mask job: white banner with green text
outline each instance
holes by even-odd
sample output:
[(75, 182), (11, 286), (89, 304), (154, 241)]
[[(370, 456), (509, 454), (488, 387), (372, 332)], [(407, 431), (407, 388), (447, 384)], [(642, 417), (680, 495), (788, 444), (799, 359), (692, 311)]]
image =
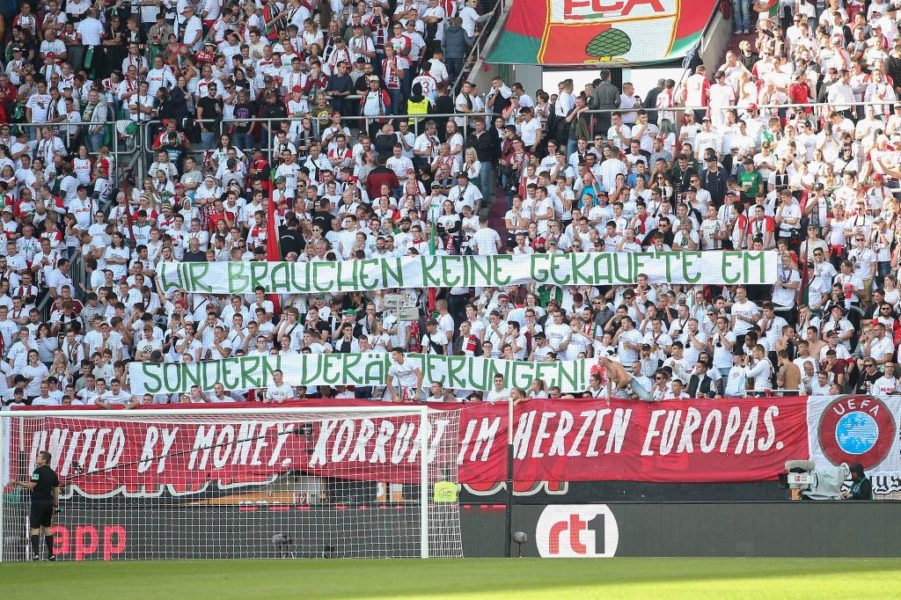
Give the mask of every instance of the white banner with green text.
[(183, 290), (194, 293), (235, 294), (251, 293), (260, 286), (268, 294), (329, 293), (400, 288), (431, 288), (505, 286), (532, 283), (565, 286), (627, 285), (637, 283), (639, 275), (646, 275), (649, 283), (747, 285), (773, 284), (777, 276), (777, 253), (772, 251), (698, 251), (700, 252), (620, 253), (612, 252), (477, 256), (410, 256), (339, 261), (289, 262), (201, 262), (161, 263), (158, 270), (164, 292)]
[[(217, 383), (222, 383), (228, 391), (243, 390), (268, 387), (273, 380), (273, 371), (282, 370), (286, 383), (292, 386), (344, 385), (365, 386), (385, 385), (392, 359), (389, 353), (337, 353), (247, 356), (182, 364), (174, 363), (133, 362), (128, 365), (131, 391), (135, 395), (185, 393), (195, 385), (208, 392)], [(540, 362), (516, 361), (459, 356), (407, 354), (405, 359), (412, 362), (422, 370), (424, 390), (435, 380), (445, 388), (487, 391), (493, 388), (494, 375), (500, 373), (504, 378), (504, 388), (528, 388), (535, 379), (542, 379), (547, 387), (558, 386), (563, 393), (587, 390), (591, 360)]]

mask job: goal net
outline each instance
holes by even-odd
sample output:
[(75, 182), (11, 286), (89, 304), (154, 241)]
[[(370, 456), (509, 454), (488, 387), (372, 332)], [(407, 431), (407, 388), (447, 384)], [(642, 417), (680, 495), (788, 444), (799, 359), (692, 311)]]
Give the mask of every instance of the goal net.
[[(51, 466), (61, 479), (61, 502), (52, 527), (55, 555), (62, 560), (249, 558), (362, 558), (463, 556), (456, 494), (445, 493), (457, 482), (458, 411), (412, 406), (372, 407), (148, 410), (142, 411), (13, 411), (0, 414), (1, 482), (28, 480), (42, 450), (52, 453)], [(29, 491), (5, 486), (0, 507), (0, 561), (29, 561)]]

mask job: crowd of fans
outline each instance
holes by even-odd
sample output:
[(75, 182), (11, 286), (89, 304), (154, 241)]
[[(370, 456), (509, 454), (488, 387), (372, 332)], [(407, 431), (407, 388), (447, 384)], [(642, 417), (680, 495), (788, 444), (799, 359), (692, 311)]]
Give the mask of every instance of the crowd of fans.
[[(224, 2), (220, 0), (109, 4), (51, 0), (42, 4), (23, 2), (11, 24), (0, 81), (0, 186), (5, 243), (0, 252), (0, 397), (9, 405), (118, 404), (350, 397), (450, 401), (562, 396), (539, 380), (528, 390), (507, 390), (501, 377), (491, 391), (446, 390), (401, 366), (392, 370), (408, 393), (340, 387), (292, 388), (280, 380), (268, 390), (196, 390), (184, 395), (135, 398), (129, 391), (126, 364), (134, 360), (186, 362), (249, 354), (407, 351), (536, 361), (597, 359), (586, 396), (660, 399), (758, 394), (899, 393), (901, 291), (897, 282), (901, 137), (901, 40), (896, 2), (778, 2), (750, 24), (736, 20), (736, 31), (753, 30), (716, 70), (698, 66), (683, 81), (661, 80), (653, 90), (613, 84), (609, 70), (579, 91), (570, 79), (530, 95), (522, 85), (496, 78), (486, 91), (458, 77), (491, 7), (474, 0)], [(518, 286), (474, 289), (403, 290), (408, 305), (422, 307), (420, 321), (404, 321), (384, 300), (389, 292), (281, 296), (278, 311), (262, 289), (246, 297), (159, 292), (155, 270), (160, 261), (265, 261), (269, 196), (275, 204), (281, 254), (288, 261), (348, 260), (426, 253), (470, 254), (743, 249), (779, 252), (778, 280), (771, 287), (651, 284), (609, 287)], [(119, 177), (108, 148), (116, 119), (145, 124), (154, 149), (143, 182)]]

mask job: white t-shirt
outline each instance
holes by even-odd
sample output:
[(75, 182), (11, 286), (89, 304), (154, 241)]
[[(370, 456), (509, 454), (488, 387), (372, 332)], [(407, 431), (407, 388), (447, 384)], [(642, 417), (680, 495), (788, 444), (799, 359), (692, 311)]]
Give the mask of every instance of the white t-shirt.
[(101, 38), (103, 31), (103, 26), (101, 22), (94, 17), (88, 17), (76, 24), (75, 29), (81, 36), (81, 43), (86, 46), (96, 46), (101, 44)]
[(406, 361), (402, 364), (395, 362), (389, 367), (388, 374), (392, 377), (396, 384), (402, 388), (412, 389), (416, 387), (417, 383), (416, 366), (409, 361)]
[[(743, 302), (734, 302), (731, 308), (731, 314), (736, 315), (741, 315), (745, 317), (750, 317), (760, 312), (756, 304), (747, 299)], [(736, 317), (733, 332), (737, 335), (743, 335), (751, 329), (753, 323)]]
[(203, 39), (202, 30), (202, 21), (194, 14), (184, 25), (184, 31), (182, 39), (183, 42), (193, 40), (198, 31), (202, 34), (197, 37), (197, 41), (191, 46), (194, 51), (200, 50)]
[(899, 380), (893, 377), (889, 378), (885, 376), (882, 376), (873, 383), (871, 392), (878, 397), (884, 398), (899, 391)]
[(523, 120), (520, 126), (520, 133), (524, 144), (529, 147), (535, 144), (537, 136), (537, 132), (541, 129), (541, 124), (540, 119), (532, 117), (529, 121)]
[(481, 256), (498, 255), (497, 247), (497, 243), (501, 241), (499, 234), (493, 229), (485, 227), (476, 231), (472, 238), (472, 242), (477, 245), (477, 254)]
[(294, 398), (295, 394), (292, 386), (288, 385), (286, 382), (281, 385), (270, 385), (266, 390), (265, 399), (271, 402), (282, 402), (286, 400)]

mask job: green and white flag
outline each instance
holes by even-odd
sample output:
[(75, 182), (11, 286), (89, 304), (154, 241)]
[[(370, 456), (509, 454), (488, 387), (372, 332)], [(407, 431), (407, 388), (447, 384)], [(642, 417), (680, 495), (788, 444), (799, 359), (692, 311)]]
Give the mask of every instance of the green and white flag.
[(773, 251), (705, 251), (701, 252), (583, 253), (477, 256), (411, 256), (341, 261), (292, 262), (201, 262), (161, 263), (158, 269), (164, 293), (179, 289), (194, 293), (235, 294), (251, 293), (260, 286), (267, 293), (327, 293), (402, 288), (431, 288), (503, 286), (532, 283), (566, 286), (627, 285), (636, 283), (640, 275), (647, 275), (649, 283), (745, 285), (773, 284), (777, 276), (777, 253)]
[[(158, 364), (150, 362), (133, 362), (129, 364), (129, 378), (133, 395), (186, 393), (195, 385), (206, 391), (211, 391), (216, 383), (222, 383), (228, 391), (267, 387), (271, 384), (273, 371), (282, 370), (287, 384), (293, 386), (334, 385), (379, 386), (385, 384), (392, 361), (389, 353), (340, 353), (248, 356), (181, 364)], [(535, 379), (542, 379), (547, 387), (559, 386), (563, 392), (577, 392), (587, 390), (591, 360), (541, 362), (517, 361), (460, 356), (407, 354), (405, 358), (422, 369), (424, 389), (433, 381), (438, 381), (444, 388), (486, 391), (492, 389), (494, 374), (499, 373), (504, 376), (504, 388), (528, 388)]]

